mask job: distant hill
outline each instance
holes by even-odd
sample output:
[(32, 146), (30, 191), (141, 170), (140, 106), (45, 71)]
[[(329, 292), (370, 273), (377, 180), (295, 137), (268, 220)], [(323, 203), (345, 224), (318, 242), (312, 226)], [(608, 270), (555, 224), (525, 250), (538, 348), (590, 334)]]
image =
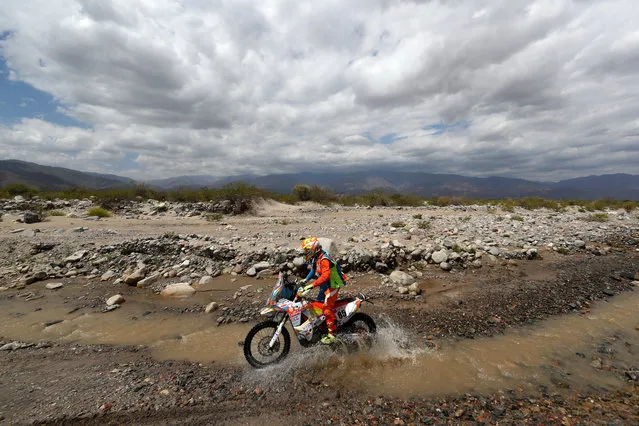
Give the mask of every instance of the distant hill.
[(134, 180), (116, 175), (82, 172), (66, 168), (45, 166), (33, 163), (16, 160), (0, 160), (0, 187), (17, 183), (22, 183), (43, 190), (60, 190), (75, 187), (84, 187), (90, 189), (105, 189), (129, 186), (136, 184)]
[(551, 199), (572, 199), (591, 200), (609, 198), (620, 200), (639, 200), (639, 175), (617, 174), (583, 177), (556, 182), (541, 182), (522, 179), (499, 177), (475, 178), (452, 174), (442, 174), (384, 171), (377, 170), (353, 172), (280, 174), (263, 176), (243, 175), (220, 178), (208, 175), (182, 176), (141, 182), (115, 175), (90, 173), (14, 160), (1, 160), (0, 165), (0, 186), (16, 183), (23, 183), (41, 189), (59, 190), (81, 185), (90, 189), (102, 189), (131, 186), (140, 183), (162, 190), (181, 188), (219, 187), (227, 183), (240, 181), (279, 193), (289, 193), (295, 184), (319, 185), (344, 194), (358, 194), (379, 189), (394, 193), (414, 194), (428, 197), (449, 196), (475, 198), (506, 198), (539, 197)]

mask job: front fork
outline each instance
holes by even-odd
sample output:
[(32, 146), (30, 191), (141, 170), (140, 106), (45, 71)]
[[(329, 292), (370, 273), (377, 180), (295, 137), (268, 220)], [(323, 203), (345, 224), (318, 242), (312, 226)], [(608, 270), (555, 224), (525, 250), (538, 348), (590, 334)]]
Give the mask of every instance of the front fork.
[(284, 326), (286, 322), (287, 317), (288, 316), (284, 315), (281, 320), (272, 338), (269, 343), (269, 349), (272, 349), (275, 344), (278, 340), (281, 333), (281, 331)]

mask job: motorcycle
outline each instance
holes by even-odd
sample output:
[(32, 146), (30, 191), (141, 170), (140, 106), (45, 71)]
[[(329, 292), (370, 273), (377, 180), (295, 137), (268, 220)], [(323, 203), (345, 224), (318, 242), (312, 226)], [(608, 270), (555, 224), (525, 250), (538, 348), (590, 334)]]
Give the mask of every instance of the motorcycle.
[[(284, 272), (280, 272), (274, 288), (267, 301), (267, 306), (259, 313), (269, 318), (251, 328), (243, 343), (245, 357), (249, 364), (256, 368), (263, 368), (281, 362), (289, 353), (291, 340), (285, 325), (289, 320), (301, 347), (310, 347), (318, 343), (320, 339), (329, 332), (323, 313), (323, 303), (299, 297), (297, 291), (301, 285), (296, 278)], [(362, 302), (367, 301), (361, 293), (356, 297), (337, 299), (334, 308), (337, 328), (335, 334), (337, 341), (330, 346), (336, 347), (343, 345), (350, 346), (363, 343), (369, 345), (377, 330), (375, 321), (368, 315), (359, 311)]]

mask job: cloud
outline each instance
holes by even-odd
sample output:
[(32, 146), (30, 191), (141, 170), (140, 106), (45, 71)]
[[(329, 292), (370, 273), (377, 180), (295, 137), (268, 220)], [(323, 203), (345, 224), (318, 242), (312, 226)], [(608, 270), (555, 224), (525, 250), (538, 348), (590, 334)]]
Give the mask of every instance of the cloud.
[(119, 170), (127, 163), (130, 177), (149, 178), (201, 173), (217, 175), (379, 167), (485, 176), (495, 174), (546, 180), (600, 173), (635, 172), (639, 159), (639, 33), (636, 29), (639, 13), (628, 1), (515, 0), (506, 2), (471, 0), (460, 2), (390, 0), (322, 1), (264, 0), (162, 1), (128, 0), (25, 0), (7, 4), (0, 15), (0, 49), (10, 71), (4, 78), (21, 81), (50, 94), (68, 119), (66, 123), (29, 118), (0, 126), (0, 156), (103, 172)]

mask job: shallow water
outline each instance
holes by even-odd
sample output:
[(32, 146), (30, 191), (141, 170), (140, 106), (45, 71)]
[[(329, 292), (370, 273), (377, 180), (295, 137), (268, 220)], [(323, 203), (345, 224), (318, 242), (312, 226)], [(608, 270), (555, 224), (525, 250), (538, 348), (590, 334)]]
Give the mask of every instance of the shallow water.
[[(216, 314), (175, 314), (162, 309), (166, 306), (192, 306), (193, 300), (169, 300), (158, 297), (129, 296), (121, 308), (108, 313), (87, 309), (71, 312), (68, 296), (74, 289), (66, 289), (61, 292), (28, 302), (24, 298), (0, 299), (0, 335), (7, 339), (36, 342), (42, 340), (91, 344), (147, 345), (157, 359), (181, 359), (199, 362), (215, 362), (246, 367), (246, 378), (259, 384), (288, 379), (299, 368), (310, 368), (320, 378), (374, 394), (402, 396), (473, 392), (489, 392), (507, 388), (547, 386), (562, 389), (615, 388), (623, 383), (614, 372), (593, 368), (591, 355), (608, 356), (597, 353), (598, 349), (614, 350), (614, 364), (623, 368), (639, 365), (639, 317), (639, 292), (629, 292), (596, 304), (590, 313), (582, 315), (573, 314), (552, 318), (532, 327), (521, 327), (498, 336), (451, 342), (439, 342), (436, 348), (410, 338), (400, 327), (380, 320), (380, 333), (373, 349), (348, 355), (336, 355), (327, 348), (301, 349), (297, 343), (292, 342), (292, 353), (283, 364), (258, 372), (247, 367), (239, 343), (252, 326), (244, 323), (217, 327)], [(50, 321), (61, 321), (47, 327)]]

